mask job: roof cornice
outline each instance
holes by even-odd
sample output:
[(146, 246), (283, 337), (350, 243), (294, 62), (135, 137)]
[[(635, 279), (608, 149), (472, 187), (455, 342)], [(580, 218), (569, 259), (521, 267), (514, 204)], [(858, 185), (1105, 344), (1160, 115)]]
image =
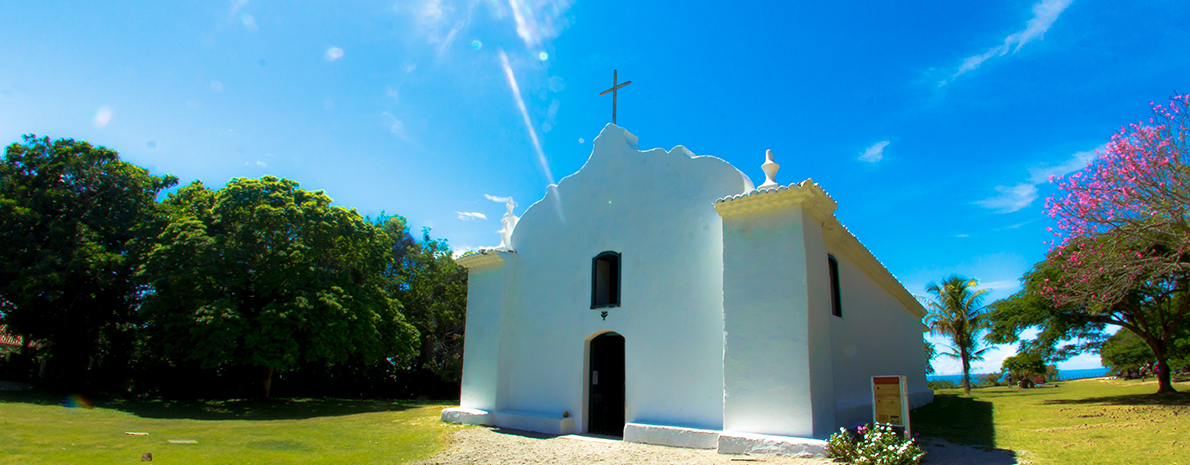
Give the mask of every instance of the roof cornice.
[(833, 213), (837, 208), (837, 202), (823, 189), (810, 178), (801, 183), (762, 189), (753, 190), (737, 195), (725, 197), (715, 202), (715, 209), (723, 218), (797, 205), (801, 205), (815, 218), (821, 221), (833, 217)]
[(457, 264), (466, 268), (471, 269), (492, 265), (504, 264), (504, 261), (499, 254), (503, 253), (510, 253), (515, 254), (516, 252), (512, 250), (503, 251), (494, 249), (480, 249), (474, 253), (463, 256), (455, 260)]

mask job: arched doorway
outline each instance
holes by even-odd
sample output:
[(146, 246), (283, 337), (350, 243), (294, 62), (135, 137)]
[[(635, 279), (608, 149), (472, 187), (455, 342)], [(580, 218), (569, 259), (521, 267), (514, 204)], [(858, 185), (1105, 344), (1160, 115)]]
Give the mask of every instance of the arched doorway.
[(588, 408), (587, 413), (588, 433), (621, 437), (625, 422), (625, 352), (624, 337), (614, 332), (602, 333), (590, 341), (590, 356), (588, 376)]

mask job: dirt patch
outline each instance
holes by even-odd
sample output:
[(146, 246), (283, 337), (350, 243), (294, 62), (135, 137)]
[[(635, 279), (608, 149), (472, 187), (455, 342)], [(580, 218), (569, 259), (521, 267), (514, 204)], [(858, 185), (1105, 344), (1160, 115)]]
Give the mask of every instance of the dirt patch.
[(786, 457), (718, 454), (715, 450), (700, 450), (630, 443), (616, 440), (577, 436), (551, 436), (520, 431), (482, 427), (462, 429), (454, 433), (449, 449), (420, 464), (427, 465), (481, 464), (547, 464), (570, 463), (597, 464), (741, 464), (758, 463), (777, 464), (822, 465), (834, 463), (826, 459), (803, 459)]
[[(514, 430), (483, 427), (463, 428), (453, 434), (449, 449), (419, 464), (424, 465), (487, 464), (544, 464), (573, 463), (610, 465), (615, 464), (749, 464), (753, 463), (776, 464), (823, 465), (836, 463), (824, 458), (811, 459), (760, 455), (732, 455), (720, 454), (713, 450), (701, 450), (629, 443), (617, 440), (580, 436), (552, 436)], [(939, 440), (927, 439), (922, 446), (928, 453), (922, 464), (939, 464), (1008, 465), (1017, 463), (1015, 452), (958, 445)]]

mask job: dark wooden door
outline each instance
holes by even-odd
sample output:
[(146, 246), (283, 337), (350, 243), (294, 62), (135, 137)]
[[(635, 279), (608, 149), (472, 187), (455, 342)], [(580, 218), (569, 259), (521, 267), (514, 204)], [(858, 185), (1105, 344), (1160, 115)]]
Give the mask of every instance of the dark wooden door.
[(606, 435), (619, 437), (623, 436), (625, 403), (625, 353), (624, 338), (616, 333), (604, 333), (592, 340), (590, 344), (590, 370), (588, 374), (589, 394), (588, 417), (588, 433)]

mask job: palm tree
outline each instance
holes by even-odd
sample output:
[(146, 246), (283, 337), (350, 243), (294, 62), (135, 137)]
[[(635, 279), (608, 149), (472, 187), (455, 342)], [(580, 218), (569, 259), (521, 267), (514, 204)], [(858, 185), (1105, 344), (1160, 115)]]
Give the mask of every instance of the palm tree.
[(945, 336), (951, 339), (953, 345), (944, 347), (952, 351), (939, 354), (962, 360), (963, 373), (963, 388), (966, 393), (970, 395), (970, 363), (974, 360), (981, 360), (983, 355), (989, 348), (980, 348), (979, 334), (987, 328), (982, 318), (983, 311), (982, 300), (988, 290), (976, 290), (977, 281), (956, 275), (951, 275), (942, 280), (941, 286), (932, 282), (926, 289), (934, 298), (926, 299), (927, 313), (924, 321), (932, 334)]

